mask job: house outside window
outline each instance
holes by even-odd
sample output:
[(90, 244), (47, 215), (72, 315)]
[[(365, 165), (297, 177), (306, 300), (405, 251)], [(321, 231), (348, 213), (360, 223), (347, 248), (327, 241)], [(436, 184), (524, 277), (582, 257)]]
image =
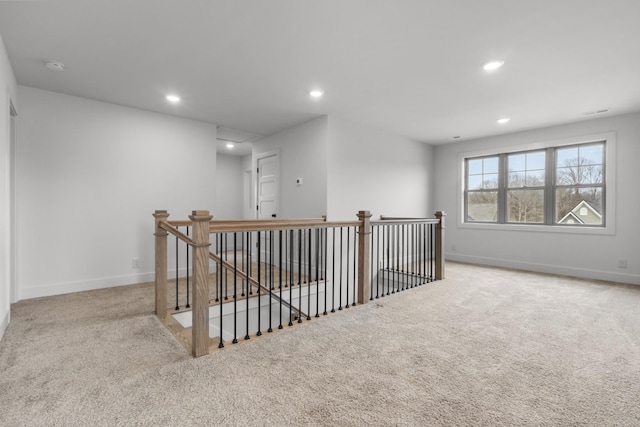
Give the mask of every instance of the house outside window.
[(605, 192), (606, 140), (592, 142), (575, 144), (465, 158), (464, 163), (464, 222), (470, 224), (477, 223), (545, 225), (550, 226), (605, 227)]

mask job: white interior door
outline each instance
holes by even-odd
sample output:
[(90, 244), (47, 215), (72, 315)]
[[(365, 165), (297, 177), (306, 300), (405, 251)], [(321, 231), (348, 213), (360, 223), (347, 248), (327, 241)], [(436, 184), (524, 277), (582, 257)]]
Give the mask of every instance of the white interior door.
[[(277, 153), (267, 154), (257, 159), (257, 219), (272, 219), (277, 217), (278, 203), (278, 193), (279, 161)], [(264, 263), (274, 263), (278, 261), (272, 258), (278, 251), (271, 247), (274, 243), (270, 237), (270, 232), (262, 232), (260, 235), (260, 260)], [(255, 240), (257, 246), (259, 240)]]
[(277, 154), (273, 154), (268, 156), (257, 159), (257, 219), (271, 219), (277, 217), (278, 199), (278, 180), (279, 164)]

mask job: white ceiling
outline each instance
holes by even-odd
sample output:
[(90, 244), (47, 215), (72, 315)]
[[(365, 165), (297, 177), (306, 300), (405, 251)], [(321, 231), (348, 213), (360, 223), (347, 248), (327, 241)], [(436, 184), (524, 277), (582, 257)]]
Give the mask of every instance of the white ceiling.
[[(334, 115), (433, 144), (453, 142), (453, 135), (466, 139), (603, 116), (583, 113), (610, 108), (609, 115), (640, 111), (640, 0), (246, 0), (147, 0), (59, 1), (0, 1), (0, 31), (19, 84), (210, 122), (252, 134), (268, 135), (321, 115)], [(487, 74), (480, 65), (493, 58), (506, 60), (504, 68)], [(47, 58), (64, 62), (65, 72), (52, 72), (43, 66)], [(183, 97), (180, 105), (168, 105), (163, 96), (173, 92)], [(320, 87), (326, 94), (321, 100), (310, 100), (308, 90)], [(507, 115), (511, 120), (507, 125), (496, 125), (496, 119)]]

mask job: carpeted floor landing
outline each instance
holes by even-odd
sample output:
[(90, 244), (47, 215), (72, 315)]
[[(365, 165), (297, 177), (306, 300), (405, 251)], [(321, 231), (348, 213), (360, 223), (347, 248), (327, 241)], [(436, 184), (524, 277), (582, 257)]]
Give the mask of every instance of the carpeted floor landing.
[(198, 359), (192, 359), (153, 315), (153, 286), (146, 284), (23, 301), (12, 306), (12, 321), (0, 345), (0, 426), (98, 426), (279, 425), (526, 426), (640, 426), (640, 287), (447, 263), (447, 279), (358, 306), (237, 345)]

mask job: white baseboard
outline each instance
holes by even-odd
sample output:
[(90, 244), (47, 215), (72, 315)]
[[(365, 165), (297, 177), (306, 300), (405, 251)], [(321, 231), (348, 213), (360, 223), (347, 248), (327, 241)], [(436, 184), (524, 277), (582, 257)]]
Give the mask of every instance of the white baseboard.
[(0, 340), (1, 340), (8, 327), (10, 320), (10, 310), (9, 310), (4, 317), (0, 323)]
[(128, 275), (117, 276), (69, 282), (64, 282), (31, 287), (22, 287), (19, 291), (19, 300), (71, 293), (113, 287), (153, 281), (156, 276), (152, 271), (147, 273), (143, 273)]
[(544, 273), (561, 275), (588, 279), (609, 281), (636, 285), (640, 285), (640, 275), (588, 269), (554, 265), (525, 262), (494, 258), (464, 255), (453, 253), (445, 253), (445, 259), (447, 260), (467, 263), (509, 268)]

